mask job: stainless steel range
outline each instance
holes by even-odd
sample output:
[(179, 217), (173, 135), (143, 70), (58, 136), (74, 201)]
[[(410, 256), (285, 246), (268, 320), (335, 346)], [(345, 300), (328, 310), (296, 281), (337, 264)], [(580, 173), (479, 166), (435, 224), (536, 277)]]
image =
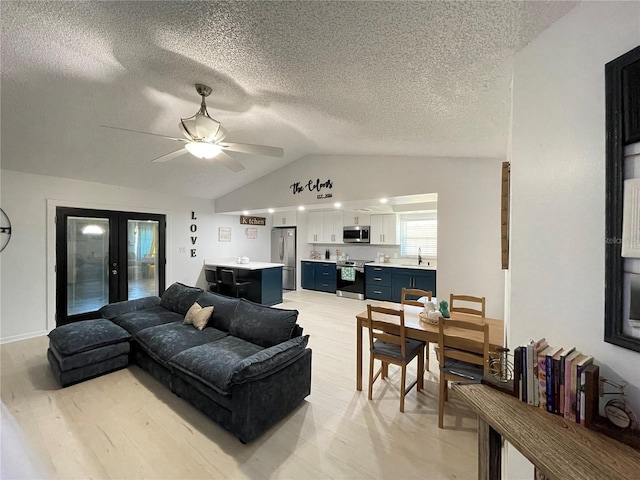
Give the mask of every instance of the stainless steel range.
[(365, 264), (372, 261), (358, 260), (340, 260), (336, 262), (337, 274), (337, 288), (336, 292), (337, 296), (364, 300), (365, 288)]

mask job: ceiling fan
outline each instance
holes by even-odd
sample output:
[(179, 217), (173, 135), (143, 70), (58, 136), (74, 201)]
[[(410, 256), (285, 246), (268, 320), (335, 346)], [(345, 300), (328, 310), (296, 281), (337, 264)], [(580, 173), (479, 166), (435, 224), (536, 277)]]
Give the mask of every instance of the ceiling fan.
[(191, 117), (181, 119), (178, 125), (185, 138), (180, 138), (106, 125), (100, 125), (102, 127), (155, 136), (184, 143), (184, 147), (156, 158), (151, 162), (165, 162), (173, 159), (188, 152), (199, 158), (206, 159), (215, 158), (232, 171), (237, 172), (245, 168), (241, 163), (224, 152), (223, 150), (276, 157), (282, 157), (284, 152), (282, 148), (269, 146), (249, 144), (224, 142), (226, 131), (217, 120), (213, 119), (208, 113), (206, 105), (205, 98), (211, 94), (212, 90), (208, 85), (196, 84), (195, 89), (202, 98), (199, 111)]

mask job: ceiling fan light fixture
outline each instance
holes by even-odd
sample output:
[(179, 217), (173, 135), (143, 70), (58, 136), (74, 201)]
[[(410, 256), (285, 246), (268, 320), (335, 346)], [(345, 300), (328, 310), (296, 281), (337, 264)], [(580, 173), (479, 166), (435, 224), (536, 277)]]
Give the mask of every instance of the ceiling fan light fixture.
[(210, 159), (215, 157), (222, 151), (222, 147), (216, 144), (199, 141), (197, 142), (190, 142), (185, 145), (185, 149), (190, 153), (196, 157), (204, 159)]
[(200, 140), (205, 141), (215, 141), (219, 140), (219, 133), (221, 129), (221, 124), (206, 114), (198, 113), (190, 118), (181, 119), (179, 126), (187, 138), (194, 141)]

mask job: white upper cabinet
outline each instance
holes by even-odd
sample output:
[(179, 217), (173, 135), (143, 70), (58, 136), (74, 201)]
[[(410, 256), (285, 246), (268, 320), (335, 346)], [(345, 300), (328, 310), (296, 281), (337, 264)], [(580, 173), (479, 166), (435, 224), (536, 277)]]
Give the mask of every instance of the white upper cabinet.
[(307, 216), (307, 243), (324, 243), (323, 236), (324, 228), (324, 219), (323, 212), (309, 212)]
[(342, 244), (344, 240), (342, 239), (344, 222), (343, 211), (331, 211), (323, 212), (323, 243), (335, 243)]
[(381, 215), (370, 215), (370, 244), (385, 245), (395, 245), (399, 243), (398, 226), (397, 218), (395, 214), (385, 214)]
[(343, 211), (339, 211), (309, 212), (307, 224), (307, 243), (334, 244), (342, 244), (343, 224)]
[(286, 211), (278, 212), (273, 213), (273, 226), (277, 227), (286, 226), (297, 226), (297, 219), (296, 214), (298, 213), (294, 210), (290, 211)]
[(344, 226), (370, 226), (370, 221), (371, 215), (369, 214), (357, 211), (344, 211)]

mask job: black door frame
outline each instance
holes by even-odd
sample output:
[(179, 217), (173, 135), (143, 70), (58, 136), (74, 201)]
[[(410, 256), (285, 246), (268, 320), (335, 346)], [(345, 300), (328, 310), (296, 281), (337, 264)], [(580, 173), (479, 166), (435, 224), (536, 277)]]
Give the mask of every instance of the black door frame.
[(165, 289), (166, 251), (166, 216), (162, 214), (91, 209), (57, 206), (55, 219), (56, 225), (56, 311), (55, 316), (56, 326), (96, 317), (96, 311), (88, 312), (67, 317), (67, 268), (68, 262), (67, 247), (67, 230), (66, 226), (68, 217), (102, 218), (109, 218), (109, 258), (108, 267), (110, 271), (109, 276), (109, 303), (128, 300), (128, 273), (127, 224), (128, 220), (150, 220), (158, 222), (159, 229), (157, 253), (158, 269), (158, 294), (161, 295)]

